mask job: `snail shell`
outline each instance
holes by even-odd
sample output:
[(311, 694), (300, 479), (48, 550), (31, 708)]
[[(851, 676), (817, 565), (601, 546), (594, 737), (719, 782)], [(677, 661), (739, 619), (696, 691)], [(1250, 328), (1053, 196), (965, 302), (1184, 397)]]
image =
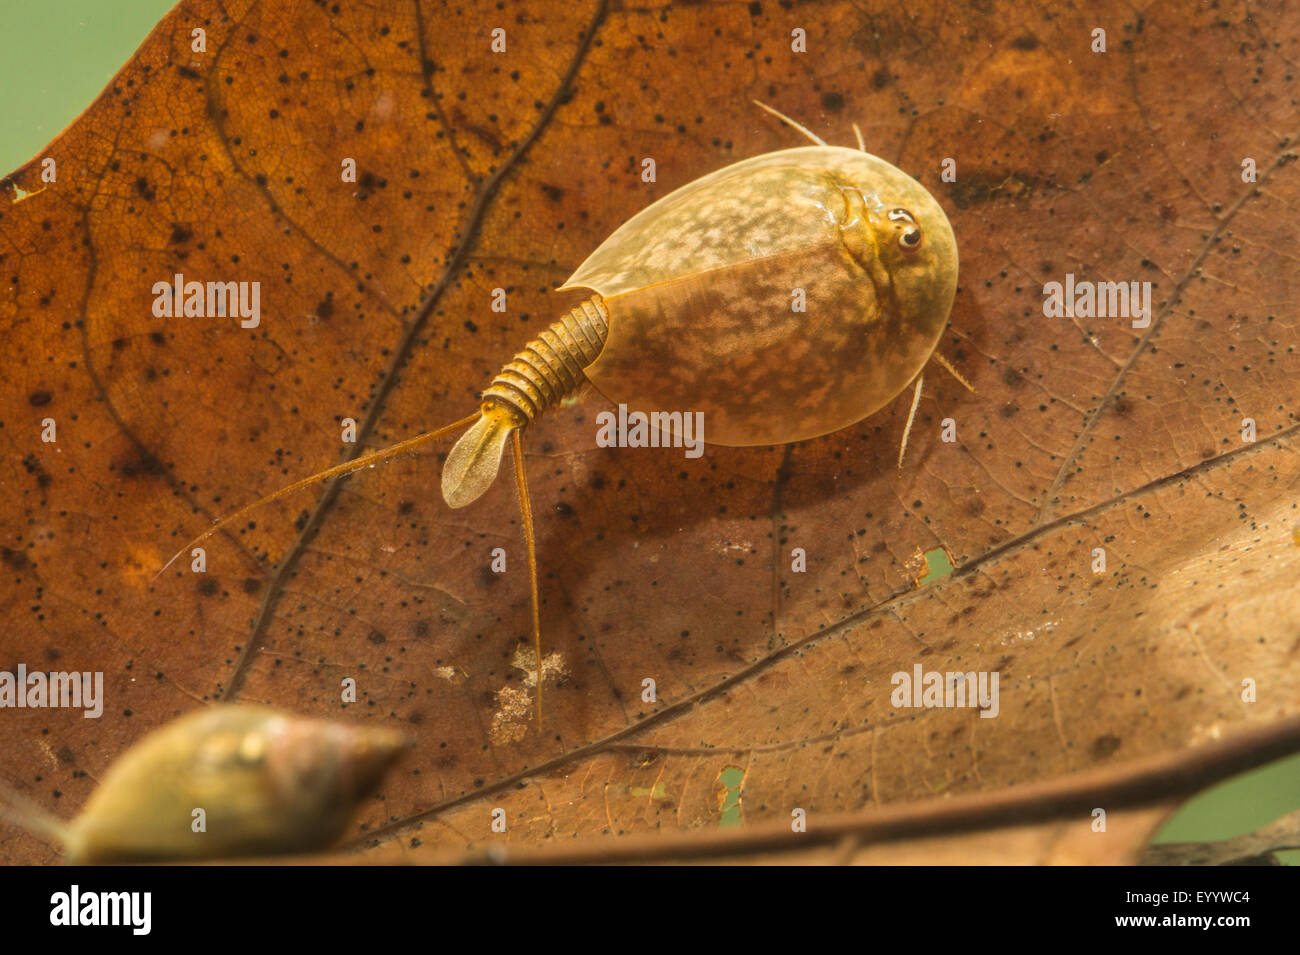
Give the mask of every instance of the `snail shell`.
[[(355, 805), (378, 781), (403, 744), (394, 732), (288, 715), (262, 706), (213, 705), (186, 715), (148, 734), (112, 764), (79, 816), (66, 826), (66, 857), (72, 863), (212, 858), (310, 851), (326, 847), (340, 836)], [(206, 832), (191, 830), (196, 807), (206, 812)]]
[[(741, 161), (683, 186), (632, 217), (606, 239), (562, 286), (595, 289), (610, 312), (608, 338), (598, 357), (583, 371), (604, 397), (633, 409), (703, 411), (708, 443), (735, 446), (780, 444), (820, 436), (853, 424), (890, 402), (923, 368), (945, 327), (957, 284), (957, 245), (944, 211), (922, 185), (881, 158), (847, 148), (822, 146), (782, 150)], [(796, 289), (803, 289), (807, 311), (794, 310)]]

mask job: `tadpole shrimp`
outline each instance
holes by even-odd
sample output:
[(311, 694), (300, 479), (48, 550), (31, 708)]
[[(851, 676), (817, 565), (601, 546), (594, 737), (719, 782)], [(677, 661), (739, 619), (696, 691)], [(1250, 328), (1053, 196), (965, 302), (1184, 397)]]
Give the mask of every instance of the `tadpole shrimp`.
[[(347, 474), (462, 430), (442, 469), (443, 500), (454, 509), (470, 505), (495, 482), (506, 445), (510, 445), (528, 562), (532, 633), (537, 665), (537, 717), (542, 718), (541, 629), (534, 521), (525, 468), (521, 434), (534, 420), (589, 384), (607, 399), (632, 411), (680, 408), (703, 412), (709, 445), (768, 446), (801, 441), (844, 429), (887, 405), (914, 382), (914, 393), (897, 459), (900, 470), (921, 394), (923, 368), (932, 356), (970, 390), (974, 390), (935, 350), (949, 316), (957, 285), (958, 263), (955, 236), (942, 208), (924, 186), (891, 164), (866, 152), (857, 125), (858, 150), (832, 146), (787, 116), (754, 101), (815, 143), (742, 160), (682, 186), (628, 219), (589, 256), (559, 289), (586, 288), (594, 293), (526, 344), (483, 390), (479, 410), (455, 422), (305, 477), (219, 520), (169, 561), (255, 509), (323, 479)], [(791, 308), (794, 289), (804, 290), (804, 310)]]

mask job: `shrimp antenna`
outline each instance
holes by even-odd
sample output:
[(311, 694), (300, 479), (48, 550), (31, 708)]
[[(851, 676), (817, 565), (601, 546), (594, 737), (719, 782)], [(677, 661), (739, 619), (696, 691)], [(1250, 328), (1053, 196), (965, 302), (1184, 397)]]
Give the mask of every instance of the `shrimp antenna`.
[(770, 114), (785, 122), (804, 135), (820, 147), (829, 145), (821, 138), (801, 124), (775, 109), (756, 99), (751, 101)]
[(535, 537), (531, 502), (527, 482), (520, 429), (511, 430), (513, 460), (529, 569), (532, 626), (537, 672), (537, 717), (539, 732), (542, 724), (542, 696), (543, 674), (540, 628), (539, 587)]
[(898, 468), (901, 476), (908, 440), (922, 392), (923, 380), (923, 374), (918, 373), (913, 398), (905, 426), (898, 457)]
[(378, 461), (393, 457), (467, 426), (480, 418), (481, 411), (433, 431), (422, 433), (384, 449), (372, 452), (330, 468), (315, 473), (282, 488), (218, 520), (204, 532), (183, 546), (154, 576), (154, 581), (165, 572), (180, 556), (218, 531), (260, 507), (319, 481), (332, 477), (346, 474), (372, 465)]
[[(922, 375), (918, 374), (913, 398), (905, 427), (898, 458), (898, 467), (901, 474), (905, 454), (910, 433), (921, 395), (923, 379)], [(933, 351), (931, 356), (937, 363), (947, 371), (961, 384), (973, 394), (977, 393), (975, 388), (954, 368), (952, 364), (937, 351)]]
[(969, 391), (973, 394), (977, 394), (975, 387), (968, 382), (948, 361), (944, 356), (937, 351), (932, 353), (931, 357)]

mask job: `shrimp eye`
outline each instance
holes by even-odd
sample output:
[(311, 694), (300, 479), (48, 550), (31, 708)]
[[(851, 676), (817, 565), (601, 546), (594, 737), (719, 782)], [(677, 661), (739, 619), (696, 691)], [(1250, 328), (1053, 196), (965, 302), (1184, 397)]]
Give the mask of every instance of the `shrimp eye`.
[(922, 241), (922, 233), (911, 213), (905, 209), (899, 208), (893, 208), (887, 214), (887, 219), (898, 224), (903, 230), (899, 237), (899, 246), (906, 252), (911, 252), (920, 248)]

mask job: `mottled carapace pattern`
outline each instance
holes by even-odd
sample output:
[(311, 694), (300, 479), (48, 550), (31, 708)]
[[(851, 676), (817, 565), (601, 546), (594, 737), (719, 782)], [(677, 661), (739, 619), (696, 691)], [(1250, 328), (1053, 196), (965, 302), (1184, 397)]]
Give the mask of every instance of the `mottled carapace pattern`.
[[(634, 410), (704, 412), (706, 443), (736, 446), (780, 444), (833, 432), (864, 418), (892, 400), (926, 363), (945, 325), (956, 288), (957, 256), (952, 230), (943, 211), (923, 186), (877, 156), (839, 147), (806, 147), (767, 154), (729, 166), (680, 188), (625, 222), (585, 261), (564, 286), (594, 288), (610, 310), (609, 340), (585, 373), (605, 396)], [(923, 230), (919, 250), (902, 252), (888, 211), (905, 208)], [(802, 290), (806, 310), (795, 311), (796, 290)]]

